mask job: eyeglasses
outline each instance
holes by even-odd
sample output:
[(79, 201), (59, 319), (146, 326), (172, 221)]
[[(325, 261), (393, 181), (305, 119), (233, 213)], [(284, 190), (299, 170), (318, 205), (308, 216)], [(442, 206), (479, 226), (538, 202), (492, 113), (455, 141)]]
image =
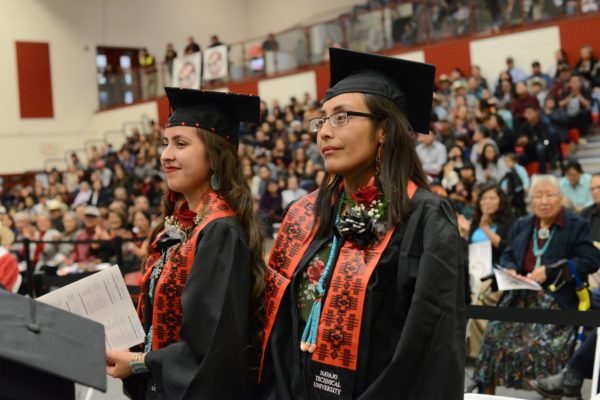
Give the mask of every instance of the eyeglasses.
[(540, 201), (544, 199), (553, 200), (561, 196), (563, 194), (559, 193), (552, 193), (548, 194), (544, 194), (536, 195), (531, 196), (531, 200), (534, 201)]
[(347, 126), (350, 120), (350, 116), (364, 117), (379, 120), (383, 119), (370, 114), (359, 112), (347, 111), (339, 112), (326, 117), (312, 118), (314, 119), (309, 120), (309, 130), (314, 133), (317, 133), (324, 125), (327, 120), (328, 120), (332, 127), (337, 128)]

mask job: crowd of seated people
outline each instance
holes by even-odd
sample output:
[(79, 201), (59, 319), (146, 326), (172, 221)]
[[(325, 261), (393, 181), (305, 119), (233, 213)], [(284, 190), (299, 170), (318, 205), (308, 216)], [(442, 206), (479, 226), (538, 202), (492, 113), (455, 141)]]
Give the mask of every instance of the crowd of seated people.
[[(519, 251), (530, 252), (538, 248), (515, 248), (512, 238), (519, 234), (528, 240), (530, 227), (515, 222), (520, 216), (536, 222), (547, 207), (561, 216), (559, 225), (575, 223), (581, 230), (575, 240), (587, 253), (580, 272), (584, 278), (600, 266), (592, 241), (600, 242), (597, 226), (592, 232), (586, 220), (598, 219), (593, 193), (599, 190), (598, 176), (591, 176), (575, 161), (567, 160), (574, 145), (582, 141), (596, 129), (600, 88), (600, 66), (588, 47), (581, 50), (581, 59), (571, 66), (565, 61), (563, 52), (557, 52), (557, 64), (546, 68), (534, 61), (529, 73), (519, 70), (511, 57), (507, 57), (506, 69), (500, 73), (496, 82), (487, 82), (476, 65), (468, 76), (458, 69), (438, 77), (430, 135), (417, 135), (415, 144), (434, 192), (449, 199), (455, 208), (459, 227), (466, 243), (491, 242), (493, 261), (513, 267), (516, 273), (533, 273), (536, 261), (534, 256), (524, 266)], [(74, 153), (65, 171), (52, 170), (38, 175), (32, 186), (15, 186), (1, 192), (0, 222), (15, 235), (15, 243), (8, 247), (21, 265), (27, 257), (38, 271), (46, 267), (83, 268), (116, 260), (115, 237), (124, 239), (120, 252), (128, 269), (137, 270), (146, 253), (147, 244), (143, 241), (159, 218), (161, 198), (164, 192), (164, 176), (160, 169), (161, 127), (153, 124), (148, 132), (133, 131), (119, 149), (109, 144), (91, 148), (84, 161)], [(238, 151), (244, 174), (254, 196), (256, 214), (266, 225), (265, 236), (273, 237), (290, 204), (319, 186), (324, 176), (323, 164), (316, 143), (316, 136), (308, 130), (308, 121), (319, 114), (319, 102), (307, 94), (302, 99), (292, 98), (286, 104), (275, 101), (261, 104), (262, 123), (256, 127), (242, 126)], [(470, 355), (479, 360), (477, 376), (482, 386), (490, 390), (496, 385), (523, 386), (523, 379), (512, 379), (519, 369), (509, 347), (516, 342), (509, 337), (516, 327), (479, 325), (479, 338)], [(532, 379), (555, 373), (565, 362), (549, 357), (537, 365)], [(511, 306), (522, 306), (531, 300), (527, 296), (508, 298), (493, 294), (484, 301), (494, 303), (499, 300)], [(530, 175), (561, 174), (566, 175), (559, 180), (544, 178), (537, 183), (538, 194), (531, 192)], [(105, 241), (97, 243), (33, 243), (25, 249), (21, 242), (26, 239), (47, 241), (92, 240)], [(560, 350), (567, 354), (572, 350), (571, 331), (560, 331)], [(506, 343), (507, 360), (490, 359), (499, 339)], [(543, 307), (553, 308), (562, 305), (545, 298), (536, 300)], [(587, 210), (583, 218), (578, 215), (581, 210)], [(555, 333), (539, 331), (546, 337)]]

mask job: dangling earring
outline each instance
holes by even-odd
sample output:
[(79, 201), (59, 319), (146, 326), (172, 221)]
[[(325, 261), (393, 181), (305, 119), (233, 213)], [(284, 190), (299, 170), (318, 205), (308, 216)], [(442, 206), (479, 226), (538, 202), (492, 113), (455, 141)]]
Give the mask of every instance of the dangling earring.
[(219, 178), (216, 172), (216, 169), (213, 162), (213, 164), (211, 166), (212, 171), (213, 171), (210, 178), (210, 185), (212, 190), (214, 191), (218, 191), (220, 188), (220, 183)]
[(380, 175), (382, 166), (383, 152), (383, 144), (380, 144), (377, 151), (376, 156), (376, 164), (375, 175), (378, 176)]

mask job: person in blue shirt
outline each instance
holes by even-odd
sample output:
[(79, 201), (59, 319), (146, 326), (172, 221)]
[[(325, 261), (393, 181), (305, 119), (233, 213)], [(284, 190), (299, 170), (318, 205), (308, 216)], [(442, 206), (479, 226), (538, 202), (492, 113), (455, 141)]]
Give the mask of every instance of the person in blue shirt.
[(559, 182), (561, 192), (572, 202), (576, 212), (580, 212), (584, 208), (593, 204), (593, 200), (590, 189), (591, 177), (590, 173), (585, 173), (582, 168), (580, 163), (576, 161), (570, 161), (565, 167), (565, 176), (561, 178)]

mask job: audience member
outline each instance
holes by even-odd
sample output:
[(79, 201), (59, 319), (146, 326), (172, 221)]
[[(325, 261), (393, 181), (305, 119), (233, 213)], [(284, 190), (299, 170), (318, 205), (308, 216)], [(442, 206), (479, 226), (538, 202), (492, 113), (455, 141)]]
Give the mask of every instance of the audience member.
[[(47, 265), (55, 266), (56, 263), (54, 259), (59, 251), (58, 245), (51, 243), (45, 243), (40, 242), (36, 243), (31, 243), (29, 256), (32, 264), (37, 272), (40, 268)], [(36, 215), (36, 229), (32, 230), (25, 237), (33, 241), (51, 241), (60, 240), (61, 236), (60, 232), (53, 228), (49, 213), (43, 212)]]
[(511, 75), (512, 79), (512, 81), (516, 83), (524, 81), (526, 77), (525, 73), (519, 68), (515, 66), (513, 57), (511, 56), (510, 56), (506, 58), (506, 71)]
[(576, 212), (579, 212), (583, 209), (593, 204), (592, 194), (590, 188), (590, 184), (592, 179), (590, 174), (584, 172), (579, 162), (575, 161), (570, 161), (565, 167), (565, 176), (559, 179), (560, 189), (563, 195), (570, 200)]
[(213, 35), (212, 34), (210, 43), (208, 47), (210, 48), (219, 46), (225, 44), (223, 43), (222, 43), (217, 35)]
[(165, 51), (164, 62), (164, 63), (167, 67), (169, 78), (173, 77), (172, 76), (174, 59), (177, 58), (177, 52), (174, 48), (172, 43), (168, 43)]
[(538, 163), (538, 172), (544, 174), (547, 170), (547, 165), (553, 154), (555, 154), (553, 146), (555, 142), (549, 126), (544, 120), (540, 118), (539, 111), (535, 106), (526, 106), (524, 113), (524, 121), (517, 135), (517, 146), (521, 146), (523, 150), (519, 157), (519, 162), (524, 165), (534, 161)]
[[(500, 256), (509, 243), (514, 220), (512, 214), (509, 200), (503, 190), (494, 182), (483, 186), (480, 190), (469, 229), (464, 232), (468, 234), (468, 244), (476, 243), (489, 242), (492, 252), (492, 265), (497, 265), (500, 261)], [(478, 320), (473, 320), (469, 329), (467, 355), (471, 358), (477, 358), (479, 354), (484, 330), (488, 321)], [(475, 304), (482, 305), (495, 305), (500, 297), (500, 292), (492, 290), (491, 280), (487, 280), (479, 285), (476, 295)], [(475, 286), (478, 282), (474, 282), (471, 287)]]
[(185, 48), (184, 50), (184, 54), (187, 55), (199, 52), (201, 52), (201, 48), (200, 47), (195, 41), (193, 36), (189, 36), (188, 39), (188, 43)]
[(526, 211), (526, 197), (530, 183), (529, 176), (525, 168), (518, 163), (517, 156), (513, 153), (509, 153), (504, 156), (505, 164), (508, 171), (506, 173), (500, 182), (501, 187), (506, 193), (515, 215), (519, 217), (525, 215)]
[(584, 78), (589, 82), (593, 81), (594, 68), (596, 65), (596, 60), (592, 53), (592, 46), (585, 46), (580, 49), (580, 58), (577, 62), (575, 66), (575, 70), (577, 74)]
[(140, 52), (139, 59), (139, 63), (141, 68), (143, 72), (143, 84), (144, 86), (143, 95), (144, 99), (154, 97), (157, 95), (157, 90), (158, 80), (156, 63), (155, 56), (149, 53), (147, 49), (143, 48)]
[(304, 189), (299, 187), (298, 177), (292, 174), (287, 180), (287, 188), (282, 191), (282, 202), (281, 206), (285, 211), (291, 203), (305, 196), (308, 192)]
[[(77, 262), (83, 270), (97, 263), (104, 262), (108, 262), (109, 258), (113, 251), (112, 244), (102, 243), (79, 243), (74, 245), (73, 251), (66, 261), (67, 266)], [(79, 241), (96, 240), (100, 240), (107, 237), (107, 233), (102, 227), (102, 222), (100, 216), (100, 211), (97, 207), (91, 206), (86, 206), (84, 212), (83, 222), (84, 228), (75, 235), (75, 240)]]
[(265, 52), (272, 51), (270, 52), (275, 52), (279, 51), (279, 44), (276, 39), (275, 35), (273, 33), (269, 33), (266, 39), (263, 41), (262, 46), (262, 51)]
[(581, 211), (581, 215), (584, 219), (588, 220), (591, 224), (592, 232), (592, 237), (594, 241), (600, 243), (600, 174), (594, 174), (591, 179), (590, 188), (591, 194), (593, 199), (593, 203)]
[(479, 157), (478, 161), (475, 165), (476, 169), (476, 178), (479, 182), (484, 183), (492, 181), (498, 184), (508, 171), (503, 157), (500, 156), (496, 146), (492, 143), (487, 143), (483, 148), (481, 155)]
[(541, 65), (539, 61), (533, 61), (531, 65), (532, 72), (530, 76), (526, 78), (526, 81), (529, 82), (534, 78), (538, 78), (542, 79), (545, 83), (545, 87), (548, 88), (552, 87), (553, 80), (549, 75), (543, 72), (542, 71)]
[(430, 177), (435, 178), (441, 173), (443, 165), (447, 162), (447, 151), (445, 146), (436, 140), (435, 134), (418, 134), (418, 144), (416, 149), (418, 157), (421, 161), (424, 170)]
[(592, 100), (590, 92), (584, 87), (580, 76), (576, 75), (570, 77), (567, 90), (561, 95), (559, 102), (559, 106), (564, 109), (565, 109), (568, 117), (568, 128), (577, 128), (580, 135), (585, 136), (587, 135), (591, 122), (591, 106)]
[[(562, 197), (557, 179), (550, 175), (537, 175), (533, 179), (530, 191), (533, 214), (519, 220), (515, 225), (512, 238), (500, 258), (500, 264), (514, 275), (526, 275), (545, 288), (552, 284), (560, 288), (554, 293), (523, 290), (505, 291), (498, 306), (511, 307), (549, 309), (577, 309), (579, 301), (572, 281), (555, 282), (559, 273), (546, 267), (559, 260), (568, 259), (572, 261), (580, 278), (585, 281), (588, 274), (595, 272), (600, 264), (600, 253), (592, 244), (589, 224), (561, 206)], [(482, 349), (476, 364), (474, 375), (479, 383), (483, 385), (485, 394), (494, 394), (496, 385), (523, 388), (525, 379), (532, 379), (557, 373), (567, 362), (575, 340), (575, 329), (571, 327), (537, 324), (532, 325), (512, 322), (490, 321), (485, 330)]]

